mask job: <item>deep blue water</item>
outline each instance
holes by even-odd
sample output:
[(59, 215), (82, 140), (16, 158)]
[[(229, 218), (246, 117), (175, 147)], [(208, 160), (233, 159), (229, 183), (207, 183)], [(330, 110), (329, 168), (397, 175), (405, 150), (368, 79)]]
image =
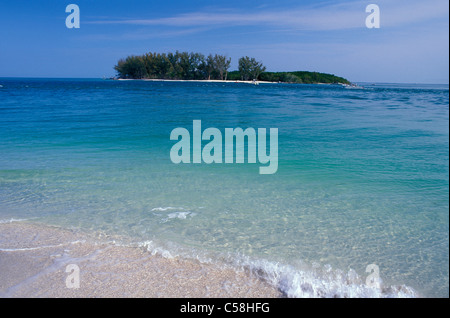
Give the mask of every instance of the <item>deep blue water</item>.
[[(419, 296), (449, 297), (449, 236), (449, 85), (364, 84), (365, 89), (346, 89), (340, 86), (320, 85), (260, 84), (121, 81), (70, 79), (3, 79), (0, 84), (0, 220), (25, 219), (67, 227), (118, 235), (131, 242), (143, 242), (171, 254), (259, 266), (271, 274), (284, 276), (287, 294), (299, 297), (331, 292), (361, 296), (368, 295), (359, 288), (365, 281), (367, 264), (378, 264), (385, 289), (392, 285), (405, 285), (415, 290)], [(192, 120), (202, 120), (202, 128), (278, 128), (279, 165), (276, 174), (262, 175), (257, 172), (261, 164), (175, 164), (170, 160), (171, 130), (181, 126), (192, 132)], [(353, 274), (359, 276), (348, 286), (342, 287)]]

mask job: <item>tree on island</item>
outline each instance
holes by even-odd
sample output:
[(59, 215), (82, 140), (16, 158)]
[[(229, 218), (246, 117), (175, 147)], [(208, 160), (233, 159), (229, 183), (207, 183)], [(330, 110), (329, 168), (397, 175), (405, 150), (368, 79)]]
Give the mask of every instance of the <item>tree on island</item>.
[(213, 72), (215, 71), (215, 64), (214, 66), (215, 60), (212, 54), (209, 54), (206, 60), (205, 66), (205, 70), (207, 75), (207, 79), (210, 80), (211, 80), (211, 76), (213, 76)]
[(266, 68), (262, 63), (255, 60), (255, 58), (251, 58), (247, 56), (239, 58), (239, 70), (241, 77), (242, 80), (246, 80), (246, 81), (250, 79), (254, 80), (258, 80), (259, 75), (264, 72)]
[(130, 56), (125, 59), (120, 59), (115, 67), (121, 77), (128, 78), (132, 78), (141, 79), (146, 77), (147, 72), (146, 68), (145, 63), (142, 57), (136, 56)]
[(220, 81), (221, 80), (226, 80), (227, 78), (228, 69), (229, 69), (231, 62), (231, 58), (227, 58), (226, 56), (218, 55), (216, 54), (214, 57), (214, 62), (215, 70), (218, 72)]

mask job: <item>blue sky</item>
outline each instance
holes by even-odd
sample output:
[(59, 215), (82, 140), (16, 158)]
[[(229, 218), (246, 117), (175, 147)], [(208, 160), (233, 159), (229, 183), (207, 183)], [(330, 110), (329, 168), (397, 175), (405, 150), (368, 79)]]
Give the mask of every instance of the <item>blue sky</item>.
[[(148, 52), (191, 51), (207, 54), (212, 53), (224, 54), (232, 58), (231, 70), (236, 69), (238, 58), (247, 55), (262, 61), (269, 71), (287, 71), (304, 70), (331, 73), (345, 77), (352, 81), (420, 83), (449, 83), (449, 5), (447, 0), (351, 0), (343, 1), (261, 0), (257, 1), (237, 0), (220, 1), (152, 0), (46, 0), (0, 0), (0, 77), (108, 77), (115, 74), (113, 67), (119, 58)], [(65, 7), (72, 2), (80, 7), (81, 25), (80, 29), (68, 29), (65, 25), (66, 16)], [(380, 7), (381, 25), (380, 29), (368, 29), (365, 25), (366, 16), (365, 7), (372, 2)]]

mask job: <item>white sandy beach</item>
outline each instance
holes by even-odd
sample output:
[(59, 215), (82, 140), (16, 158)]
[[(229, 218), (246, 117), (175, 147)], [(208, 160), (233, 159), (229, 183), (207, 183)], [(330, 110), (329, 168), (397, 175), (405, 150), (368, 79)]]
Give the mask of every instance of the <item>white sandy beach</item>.
[[(159, 255), (153, 255), (143, 248), (119, 246), (104, 238), (100, 239), (89, 235), (47, 226), (20, 222), (0, 223), (0, 298), (13, 297), (80, 297), (84, 298), (97, 297), (160, 297), (164, 298), (181, 297), (280, 297), (281, 293), (265, 282), (243, 271), (237, 271), (214, 264), (205, 264), (198, 261), (175, 258), (166, 258)], [(71, 263), (79, 267), (80, 288), (67, 288), (66, 281), (73, 272), (65, 272)]]

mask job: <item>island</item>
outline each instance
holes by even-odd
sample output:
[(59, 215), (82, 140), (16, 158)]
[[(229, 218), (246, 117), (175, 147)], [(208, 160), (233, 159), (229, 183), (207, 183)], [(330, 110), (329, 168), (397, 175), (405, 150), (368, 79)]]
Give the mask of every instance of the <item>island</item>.
[(303, 71), (281, 72), (267, 72), (265, 67), (262, 62), (247, 56), (241, 57), (238, 62), (238, 70), (228, 72), (231, 64), (231, 59), (224, 55), (214, 54), (210, 54), (206, 56), (200, 53), (190, 52), (181, 52), (177, 51), (174, 53), (154, 53), (150, 52), (139, 56), (133, 55), (120, 59), (114, 67), (117, 73), (116, 79), (135, 79), (158, 80), (191, 80), (204, 81), (259, 82), (266, 82), (308, 84), (340, 84), (349, 85), (351, 84), (347, 79), (330, 74), (317, 72)]

